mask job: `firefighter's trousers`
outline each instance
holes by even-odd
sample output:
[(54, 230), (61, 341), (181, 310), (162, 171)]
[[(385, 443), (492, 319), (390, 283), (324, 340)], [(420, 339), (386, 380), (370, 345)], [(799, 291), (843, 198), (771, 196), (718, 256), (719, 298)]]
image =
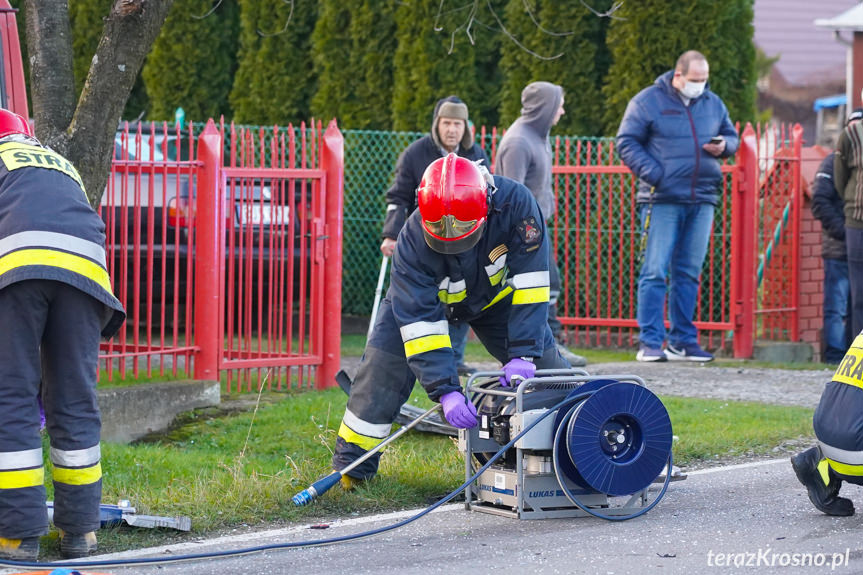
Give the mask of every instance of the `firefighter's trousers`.
[(101, 494), (100, 435), (101, 421), (95, 393), (100, 335), (104, 305), (69, 284), (48, 280), (28, 280), (12, 284), (0, 290), (0, 422), (0, 522), (0, 537), (15, 539), (42, 535), (48, 532), (42, 444), (37, 397), (41, 390), (49, 438), (54, 490), (54, 524), (68, 533), (84, 533), (98, 529)]
[[(392, 424), (411, 393), (417, 378), (408, 365), (400, 332), (394, 317), (390, 300), (386, 297), (381, 304), (377, 319), (352, 386), (346, 410), (339, 433), (332, 463), (335, 470), (342, 470), (390, 434)], [(491, 355), (503, 364), (509, 361), (506, 344), (508, 332), (508, 301), (501, 301), (489, 312), (469, 323), (477, 336)], [(537, 369), (569, 368), (569, 363), (559, 355), (550, 329), (546, 323), (543, 343), (544, 355), (536, 360)], [(355, 478), (369, 479), (377, 473), (380, 451), (347, 474)]]

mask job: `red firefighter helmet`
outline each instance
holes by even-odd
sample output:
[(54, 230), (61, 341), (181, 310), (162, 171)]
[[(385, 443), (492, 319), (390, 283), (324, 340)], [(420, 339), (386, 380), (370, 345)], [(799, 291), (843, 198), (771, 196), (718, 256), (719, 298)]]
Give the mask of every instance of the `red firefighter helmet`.
[(434, 251), (445, 254), (455, 254), (464, 252), (475, 246), (481, 237), (488, 215), (488, 199), (487, 184), (479, 168), (472, 161), (451, 153), (445, 157), (436, 160), (426, 168), (417, 191), (418, 208), (422, 217), (422, 226), (426, 243)]
[(33, 134), (26, 119), (6, 109), (0, 108), (0, 138), (13, 134), (23, 134), (32, 137)]

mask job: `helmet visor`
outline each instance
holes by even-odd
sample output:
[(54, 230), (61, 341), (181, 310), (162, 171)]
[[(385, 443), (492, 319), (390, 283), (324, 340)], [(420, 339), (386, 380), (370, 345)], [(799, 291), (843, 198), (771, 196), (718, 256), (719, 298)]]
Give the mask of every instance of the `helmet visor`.
[(436, 236), (446, 239), (456, 239), (469, 233), (477, 226), (477, 220), (462, 221), (451, 215), (446, 215), (434, 222), (425, 220), (425, 225), (426, 229)]
[(427, 227), (423, 226), (423, 234), (427, 245), (433, 250), (439, 253), (448, 255), (466, 252), (475, 246), (481, 238), (485, 224), (485, 218), (483, 220), (475, 224), (469, 232), (454, 238), (445, 237), (434, 234)]

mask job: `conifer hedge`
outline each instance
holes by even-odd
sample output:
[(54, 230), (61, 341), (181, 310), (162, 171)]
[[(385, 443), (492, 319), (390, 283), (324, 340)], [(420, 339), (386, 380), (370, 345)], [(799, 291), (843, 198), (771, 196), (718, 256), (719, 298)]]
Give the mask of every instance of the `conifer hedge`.
[(239, 6), (236, 0), (222, 0), (215, 8), (211, 0), (183, 0), (175, 2), (143, 68), (143, 75), (150, 103), (148, 114), (149, 119), (173, 121), (177, 107), (182, 107), (187, 118), (198, 120), (223, 115), (231, 117), (228, 99), (236, 66), (237, 43), (239, 26)]

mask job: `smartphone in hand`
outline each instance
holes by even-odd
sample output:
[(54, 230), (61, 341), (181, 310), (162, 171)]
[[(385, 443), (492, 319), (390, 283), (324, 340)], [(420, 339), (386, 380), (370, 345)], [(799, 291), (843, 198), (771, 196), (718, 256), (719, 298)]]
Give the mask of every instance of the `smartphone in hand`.
[(710, 139), (709, 143), (714, 144), (719, 144), (723, 142), (724, 140), (725, 139), (721, 136), (715, 136)]

